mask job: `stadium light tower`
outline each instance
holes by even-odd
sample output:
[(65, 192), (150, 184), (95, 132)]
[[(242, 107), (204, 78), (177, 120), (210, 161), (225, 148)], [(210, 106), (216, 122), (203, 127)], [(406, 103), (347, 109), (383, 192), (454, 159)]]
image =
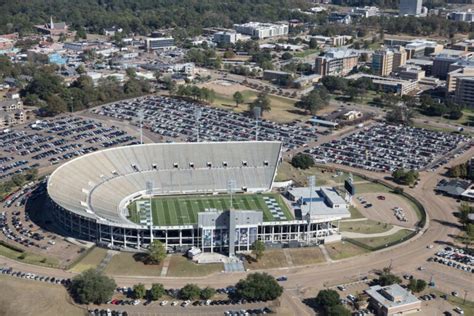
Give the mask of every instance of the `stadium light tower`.
[(316, 179), (314, 175), (308, 177), (308, 185), (310, 189), (310, 193), (309, 210), (308, 215), (309, 213), (308, 220), (308, 229), (307, 242), (309, 245), (310, 241), (310, 227), (311, 223), (310, 222), (312, 206), (313, 200), (312, 199), (314, 187), (315, 187)]
[(197, 128), (197, 142), (201, 141), (200, 140), (199, 135), (200, 137), (200, 120), (202, 116), (202, 110), (200, 108), (196, 108), (194, 112), (194, 116), (196, 120)]
[(235, 188), (235, 184), (236, 184), (235, 180), (232, 179), (228, 181), (228, 191), (230, 195), (230, 209), (234, 208), (233, 207), (233, 193)]
[(255, 119), (255, 140), (258, 141), (258, 134), (259, 120), (261, 116), (261, 107), (254, 107), (253, 110), (254, 115)]
[(139, 122), (140, 126), (140, 144), (143, 144), (143, 126), (144, 114), (144, 110), (142, 109), (140, 109), (138, 113)]
[(153, 182), (151, 181), (146, 181), (146, 193), (149, 197), (149, 208), (150, 226), (150, 245), (153, 241), (153, 223), (152, 204), (152, 200), (153, 186)]

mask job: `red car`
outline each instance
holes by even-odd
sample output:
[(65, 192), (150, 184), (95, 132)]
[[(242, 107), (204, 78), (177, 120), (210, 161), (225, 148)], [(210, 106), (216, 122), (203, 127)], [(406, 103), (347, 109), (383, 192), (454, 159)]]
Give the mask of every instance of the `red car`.
[(379, 199), (380, 200), (385, 200), (385, 196), (380, 195), (376, 197)]

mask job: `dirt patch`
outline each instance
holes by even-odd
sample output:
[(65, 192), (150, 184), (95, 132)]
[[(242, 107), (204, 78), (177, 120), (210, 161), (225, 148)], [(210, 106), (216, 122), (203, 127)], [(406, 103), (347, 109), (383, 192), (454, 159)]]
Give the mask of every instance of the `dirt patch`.
[[(402, 196), (391, 193), (374, 192), (370, 193), (357, 194), (353, 200), (358, 210), (366, 217), (374, 221), (396, 225), (408, 228), (414, 228), (418, 220), (416, 212), (411, 204)], [(403, 209), (407, 221), (405, 222), (399, 220), (395, 217), (393, 209), (398, 206)], [(357, 198), (361, 197), (368, 203), (372, 204), (373, 206), (369, 208), (364, 208), (364, 207)], [(378, 196), (383, 196), (385, 200), (378, 199)]]

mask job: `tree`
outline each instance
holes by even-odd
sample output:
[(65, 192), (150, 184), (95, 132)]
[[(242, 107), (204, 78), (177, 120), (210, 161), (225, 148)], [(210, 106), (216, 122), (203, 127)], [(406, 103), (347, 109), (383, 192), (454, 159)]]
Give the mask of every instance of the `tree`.
[(418, 172), (414, 170), (407, 170), (400, 168), (398, 168), (392, 172), (392, 176), (395, 183), (406, 185), (411, 185), (415, 183), (419, 176)]
[(114, 280), (106, 276), (101, 272), (94, 269), (90, 269), (83, 272), (79, 275), (73, 278), (70, 289), (72, 297), (80, 304), (90, 304), (88, 303), (101, 304), (106, 303), (112, 296), (116, 287), (116, 284)]
[[(402, 124), (409, 124), (411, 121), (413, 117), (413, 111), (403, 106), (394, 106), (392, 110), (387, 113), (386, 117), (386, 121), (391, 123)], [(388, 101), (387, 100), (386, 97), (384, 100)]]
[(146, 293), (146, 289), (144, 285), (145, 284), (140, 283), (138, 284), (133, 286), (133, 297), (136, 299), (140, 299), (145, 297)]
[(314, 161), (312, 157), (310, 155), (302, 153), (299, 153), (293, 157), (291, 161), (292, 166), (296, 168), (303, 169), (307, 169), (314, 166)]
[(397, 276), (389, 272), (387, 273), (385, 272), (381, 274), (381, 275), (379, 278), (379, 284), (382, 286), (387, 286), (389, 285), (401, 283), (401, 279)]
[(134, 68), (130, 68), (130, 67), (126, 69), (126, 75), (131, 79), (135, 79), (137, 75), (136, 70)]
[(237, 108), (239, 105), (240, 104), (244, 102), (244, 98), (241, 92), (237, 91), (233, 94), (233, 100), (235, 101)]
[(271, 103), (269, 98), (267, 94), (263, 92), (261, 93), (259, 93), (257, 97), (253, 102), (249, 104), (249, 110), (252, 111), (256, 107), (260, 107), (262, 113), (265, 112), (269, 112), (271, 109)]
[(259, 260), (263, 257), (265, 249), (265, 245), (261, 240), (257, 240), (253, 243), (252, 247), (252, 251), (255, 256), (257, 261)]
[(284, 60), (289, 60), (293, 58), (293, 55), (291, 53), (287, 52), (286, 52), (282, 54), (281, 59)]
[(345, 307), (341, 304), (336, 304), (338, 305), (335, 305), (330, 308), (329, 309), (327, 313), (328, 316), (351, 316), (351, 312)]
[(320, 290), (315, 300), (315, 302), (327, 312), (333, 307), (340, 304), (340, 297), (337, 291), (329, 289)]
[(243, 298), (249, 300), (260, 300), (264, 301), (273, 300), (281, 296), (283, 292), (283, 288), (279, 285), (275, 278), (266, 273), (252, 273), (247, 276), (246, 279), (241, 279), (236, 285), (236, 293), (237, 297)]
[(309, 112), (314, 115), (320, 110), (327, 106), (329, 103), (330, 97), (328, 91), (323, 87), (319, 88), (315, 88), (307, 95), (302, 97), (301, 100), (296, 103), (295, 106), (303, 109)]
[(193, 284), (186, 284), (179, 292), (179, 298), (183, 300), (194, 300), (200, 297), (201, 293), (201, 290), (197, 285)]
[(314, 49), (318, 48), (318, 43), (316, 39), (317, 38), (311, 38), (309, 42), (309, 47), (310, 49)]
[(408, 288), (408, 289), (415, 293), (417, 293), (421, 292), (426, 288), (427, 284), (427, 282), (421, 279), (412, 279), (409, 281)]
[(161, 298), (166, 292), (163, 285), (159, 283), (155, 283), (153, 284), (152, 284), (151, 288), (148, 292), (148, 298), (151, 300), (157, 300)]
[(51, 95), (47, 97), (46, 101), (47, 105), (41, 109), (48, 115), (53, 116), (67, 111), (67, 106), (65, 101), (60, 97), (56, 95)]
[(210, 287), (205, 287), (207, 288), (202, 289), (200, 295), (201, 299), (206, 300), (210, 299), (211, 298), (215, 295), (216, 291), (215, 289)]
[(155, 264), (159, 264), (166, 256), (166, 249), (164, 245), (161, 241), (158, 240), (154, 240), (150, 246), (149, 248), (148, 257), (148, 261), (151, 263)]

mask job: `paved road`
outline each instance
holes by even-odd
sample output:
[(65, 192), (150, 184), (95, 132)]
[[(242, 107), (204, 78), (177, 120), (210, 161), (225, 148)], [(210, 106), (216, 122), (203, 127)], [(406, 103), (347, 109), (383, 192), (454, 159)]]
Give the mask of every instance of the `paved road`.
[[(440, 178), (441, 168), (435, 172), (422, 172), (419, 185), (413, 189), (406, 189), (406, 191), (420, 201), (426, 209), (428, 224), (426, 228), (413, 238), (400, 245), (352, 258), (305, 267), (301, 267), (267, 270), (271, 274), (276, 276), (284, 274), (288, 276), (289, 280), (283, 284), (287, 289), (302, 288), (306, 290), (304, 295), (296, 293), (301, 297), (314, 295), (318, 289), (331, 285), (347, 282), (376, 269), (380, 269), (391, 264), (395, 273), (410, 273), (423, 278), (429, 278), (433, 275), (439, 289), (446, 292), (456, 290), (461, 293), (464, 289), (468, 291), (467, 299), (474, 300), (474, 284), (472, 275), (455, 269), (448, 269), (444, 266), (426, 263), (426, 259), (434, 254), (435, 250), (425, 247), (430, 244), (440, 245), (451, 240), (451, 236), (459, 234), (459, 228), (451, 223), (457, 223), (457, 218), (451, 213), (458, 207), (453, 199), (434, 194), (433, 189)], [(127, 275), (113, 275), (119, 285), (130, 286), (139, 282), (149, 285), (155, 282), (161, 282), (167, 287), (177, 288), (187, 283), (192, 282), (202, 286), (208, 286), (220, 287), (236, 283), (240, 278), (245, 277), (246, 273), (239, 273), (225, 274), (219, 273), (212, 276), (193, 278), (150, 277)], [(75, 274), (65, 271), (24, 264), (0, 256), (0, 265), (6, 264), (22, 271), (45, 275), (61, 277), (71, 277)], [(474, 155), (474, 147), (452, 161), (448, 165), (456, 164)], [(291, 295), (284, 300), (291, 306), (295, 304), (300, 304), (301, 314), (305, 314), (309, 310)], [(386, 175), (368, 172), (369, 177), (384, 181)], [(360, 170), (338, 165), (338, 168), (353, 172), (360, 172)], [(426, 266), (426, 270), (416, 271), (419, 265)]]

